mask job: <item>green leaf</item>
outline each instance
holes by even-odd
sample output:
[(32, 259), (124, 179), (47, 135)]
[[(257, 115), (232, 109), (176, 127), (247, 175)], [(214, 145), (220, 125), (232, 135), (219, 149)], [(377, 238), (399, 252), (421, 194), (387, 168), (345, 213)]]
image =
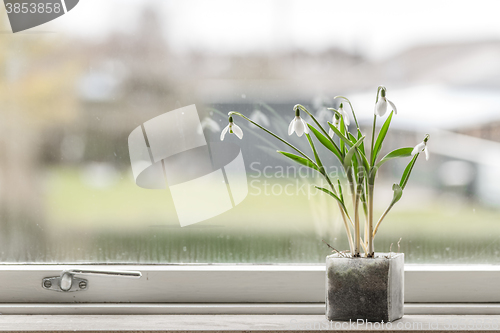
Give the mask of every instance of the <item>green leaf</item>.
[(340, 151), (336, 144), (331, 140), (318, 131), (315, 127), (309, 124), (308, 125), (309, 128), (321, 144), (334, 153), (340, 161), (343, 161), (343, 156), (342, 156)]
[[(359, 147), (361, 152), (365, 155), (366, 155), (365, 151), (364, 142), (359, 146), (361, 147)], [(358, 140), (363, 136), (359, 128), (357, 130), (357, 136)]]
[(346, 155), (343, 165), (346, 171), (350, 166), (351, 164), (351, 161), (357, 149), (361, 144), (363, 141), (365, 137), (364, 136), (358, 140), (351, 148)]
[(390, 206), (392, 206), (400, 200), (402, 196), (403, 192), (403, 190), (400, 185), (394, 183), (392, 188), (394, 192), (393, 198), (391, 203)]
[[(340, 131), (342, 135), (348, 139), (350, 138), (348, 137), (350, 136), (346, 135), (346, 130), (345, 123), (343, 117), (341, 117), (340, 120)], [(347, 147), (341, 140), (340, 143), (340, 148), (342, 153), (345, 154), (347, 151)]]
[(314, 186), (318, 189), (333, 197), (334, 199), (338, 201), (347, 216), (349, 216), (348, 213), (348, 212), (345, 206), (343, 201), (337, 196), (333, 193), (327, 189), (318, 186)]
[(317, 152), (313, 142), (309, 134), (305, 133), (306, 136), (310, 145), (314, 155), (316, 163), (318, 165), (320, 173), (324, 174), (324, 170), (323, 165)]
[[(363, 189), (360, 199), (362, 203), (363, 210), (365, 215), (366, 218), (368, 214), (368, 208), (367, 206), (365, 189)], [(365, 186), (367, 185), (365, 184), (364, 184)]]
[(352, 143), (355, 143), (359, 140), (355, 138), (357, 137), (355, 137), (349, 132), (348, 131), (346, 137), (350, 138), (348, 139), (351, 140)]
[(345, 135), (340, 132), (332, 123), (328, 122), (328, 124), (330, 127), (334, 132), (342, 141), (350, 147), (354, 146), (353, 145), (353, 144), (349, 139), (345, 137)]
[(377, 138), (376, 142), (374, 146), (374, 150), (372, 156), (372, 165), (375, 164), (376, 159), (382, 147), (383, 142), (385, 138), (390, 125), (390, 124), (394, 111), (392, 111), (388, 118), (387, 118), (380, 131)]
[(363, 164), (366, 170), (367, 173), (369, 169), (370, 171), (370, 166), (368, 161), (366, 157), (362, 151), (358, 147), (358, 152), (362, 159)]
[(403, 148), (400, 148), (392, 151), (383, 157), (376, 165), (377, 169), (381, 167), (384, 163), (392, 159), (397, 158), (407, 157), (411, 156), (413, 149), (412, 147), (407, 147)]
[(341, 198), (342, 202), (344, 202), (343, 193), (343, 192), (341, 184), (340, 179), (338, 179), (338, 185), (340, 200)]
[[(357, 149), (356, 156), (358, 156), (358, 157), (365, 168), (366, 172), (370, 169), (370, 167), (367, 159), (364, 153), (364, 140), (359, 147)], [(359, 136), (357, 140), (351, 133), (349, 133), (349, 137), (353, 143), (355, 143), (363, 136)], [(359, 130), (358, 129), (358, 134), (362, 133)], [(358, 154), (359, 152), (359, 156)]]
[(279, 153), (289, 158), (295, 162), (299, 164), (303, 165), (316, 170), (319, 171), (319, 169), (317, 165), (302, 157), (295, 155), (291, 153), (280, 151), (276, 151)]
[(403, 189), (404, 189), (407, 183), (410, 176), (412, 170), (414, 166), (419, 155), (419, 153), (417, 153), (410, 162), (405, 169), (400, 182), (399, 186)]

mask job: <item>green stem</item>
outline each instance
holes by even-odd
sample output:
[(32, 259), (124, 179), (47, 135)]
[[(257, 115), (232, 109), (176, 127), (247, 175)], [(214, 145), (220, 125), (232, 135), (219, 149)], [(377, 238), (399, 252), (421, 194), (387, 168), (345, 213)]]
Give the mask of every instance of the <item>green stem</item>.
[(359, 214), (359, 195), (357, 191), (354, 200), (354, 206), (355, 222), (354, 220), (355, 228), (355, 252), (353, 256), (355, 257), (359, 257), (360, 255), (360, 241), (361, 235), (360, 235)]
[(373, 226), (373, 205), (374, 185), (369, 183), (368, 188), (368, 236), (369, 234), (368, 241), (368, 251), (367, 256), (370, 257), (374, 257), (374, 247)]
[(305, 158), (309, 161), (315, 165), (316, 165), (316, 163), (310, 159), (307, 155), (291, 144), (277, 135), (262, 126), (240, 113), (238, 112), (232, 111), (228, 113), (229, 116), (233, 115), (237, 115), (255, 125), (266, 132), (287, 145)]
[(374, 116), (372, 129), (371, 146), (370, 155), (370, 159), (371, 165), (375, 165), (374, 156), (374, 150), (375, 136), (376, 124), (377, 116), (375, 113)]
[(373, 231), (372, 236), (374, 238), (376, 234), (381, 223), (386, 216), (392, 208), (394, 205), (395, 204), (391, 204), (384, 212), (378, 221)]
[[(322, 174), (328, 183), (333, 193), (337, 195), (335, 188), (330, 179), (323, 166), (314, 144), (310, 135), (306, 133), (306, 136), (310, 145), (316, 160), (316, 161), (320, 168), (320, 174)], [(347, 217), (352, 225), (352, 222), (348, 215), (344, 212), (342, 206), (337, 202), (344, 224), (349, 243), (351, 253), (353, 253), (354, 248), (353, 245), (352, 235), (346, 217)], [(341, 192), (340, 187), (338, 192)]]
[(347, 235), (348, 240), (351, 254), (352, 253), (354, 253), (354, 246), (351, 232), (346, 220), (346, 216), (339, 204), (339, 207), (344, 224)]

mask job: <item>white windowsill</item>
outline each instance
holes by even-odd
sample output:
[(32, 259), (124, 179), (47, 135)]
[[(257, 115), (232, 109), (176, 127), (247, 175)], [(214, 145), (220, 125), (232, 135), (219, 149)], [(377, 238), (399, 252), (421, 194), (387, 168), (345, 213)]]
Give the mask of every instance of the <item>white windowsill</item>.
[[(284, 332), (342, 330), (350, 332), (366, 331), (366, 324), (360, 324), (345, 322), (328, 322), (323, 315), (137, 315), (133, 316), (123, 315), (84, 315), (80, 316), (42, 315), (31, 316), (21, 315), (13, 316), (5, 315), (0, 317), (0, 330), (13, 332), (28, 331), (84, 331), (88, 332), (97, 331), (129, 332), (190, 331), (196, 332), (215, 331), (247, 332), (251, 331)], [(500, 316), (439, 316), (407, 315), (402, 319), (391, 323), (391, 327), (387, 329), (387, 324), (371, 327), (377, 331), (417, 331), (453, 332), (462, 331), (497, 331), (500, 324)], [(374, 322), (367, 325), (378, 325)]]

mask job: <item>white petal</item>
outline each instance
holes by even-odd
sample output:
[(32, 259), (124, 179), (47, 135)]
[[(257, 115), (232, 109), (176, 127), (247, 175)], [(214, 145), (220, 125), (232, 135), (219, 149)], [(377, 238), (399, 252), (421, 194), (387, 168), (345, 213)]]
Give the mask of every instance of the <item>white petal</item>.
[(303, 124), (304, 128), (304, 132), (307, 134), (309, 134), (309, 130), (308, 125), (302, 118), (300, 119)]
[(342, 109), (341, 113), (342, 113), (345, 125), (349, 126), (350, 124), (350, 119), (348, 113), (344, 110)]
[(427, 146), (424, 148), (425, 157), (428, 162), (429, 159), (429, 154)]
[(294, 129), (296, 134), (300, 137), (304, 134), (305, 129), (304, 128), (304, 123), (302, 122), (300, 117), (296, 117), (296, 120), (294, 124)]
[(387, 101), (391, 106), (395, 114), (397, 114), (397, 110), (396, 107), (392, 101), (388, 100)]
[(384, 116), (387, 110), (387, 103), (385, 99), (381, 97), (377, 103), (375, 107), (375, 114), (381, 117)]
[(220, 140), (223, 141), (225, 136), (229, 129), (229, 123), (222, 131), (221, 133)]
[(244, 138), (243, 137), (243, 132), (239, 126), (235, 124), (233, 124), (232, 129), (234, 134), (240, 139)]
[(334, 134), (333, 130), (330, 128), (329, 133), (329, 135), (332, 139), (334, 135)]
[(340, 124), (340, 119), (335, 118), (335, 115), (332, 122), (335, 127), (336, 127), (337, 129)]
[(411, 155), (413, 156), (418, 153), (422, 152), (422, 151), (425, 147), (425, 143), (421, 142), (422, 143), (417, 144), (412, 151)]
[(288, 134), (291, 135), (293, 134), (294, 130), (294, 124), (296, 120), (296, 118), (293, 118), (291, 122), (290, 123), (288, 130)]

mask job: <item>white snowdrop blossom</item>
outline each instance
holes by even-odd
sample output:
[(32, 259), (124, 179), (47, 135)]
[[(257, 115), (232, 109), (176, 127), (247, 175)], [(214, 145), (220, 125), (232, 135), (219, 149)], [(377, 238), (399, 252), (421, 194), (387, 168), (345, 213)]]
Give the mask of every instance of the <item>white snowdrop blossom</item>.
[(350, 120), (349, 116), (345, 110), (343, 108), (343, 103), (341, 103), (339, 107), (338, 111), (341, 115), (343, 119), (346, 126), (349, 126), (350, 124)]
[(392, 109), (396, 115), (397, 111), (396, 107), (393, 102), (387, 99), (385, 95), (386, 95), (385, 89), (381, 89), (379, 98), (375, 106), (375, 114), (381, 117), (384, 116), (387, 111), (387, 104), (389, 104), (392, 108)]
[(429, 154), (427, 146), (427, 142), (429, 138), (429, 135), (427, 135), (423, 141), (415, 146), (412, 151), (411, 155), (413, 156), (417, 154), (417, 153), (421, 153), (423, 151), (425, 154), (426, 160), (429, 160)]
[(234, 134), (240, 139), (244, 138), (243, 137), (243, 132), (239, 126), (235, 124), (234, 125), (233, 118), (231, 117), (229, 117), (229, 124), (223, 129), (221, 133), (220, 140), (223, 141), (227, 132), (229, 131), (229, 133)]
[[(332, 124), (338, 129), (339, 129), (340, 123), (340, 115), (336, 113), (334, 113), (332, 121)], [(332, 139), (334, 135), (334, 131), (330, 128), (329, 133), (329, 135)]]
[(308, 134), (309, 133), (309, 129), (307, 124), (300, 116), (300, 112), (298, 108), (296, 110), (296, 116), (292, 120), (290, 123), (288, 130), (288, 135), (292, 135), (294, 131), (300, 138), (304, 133)]

